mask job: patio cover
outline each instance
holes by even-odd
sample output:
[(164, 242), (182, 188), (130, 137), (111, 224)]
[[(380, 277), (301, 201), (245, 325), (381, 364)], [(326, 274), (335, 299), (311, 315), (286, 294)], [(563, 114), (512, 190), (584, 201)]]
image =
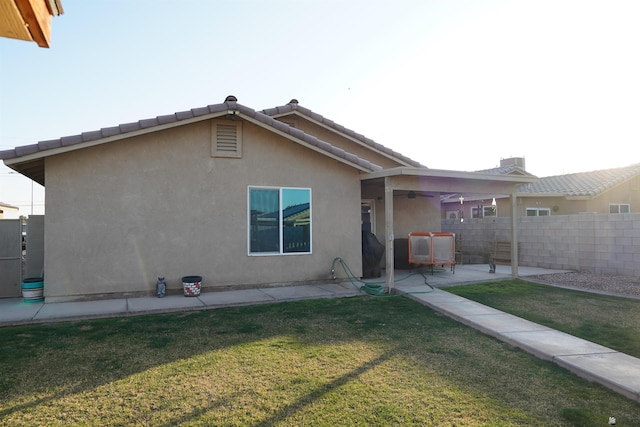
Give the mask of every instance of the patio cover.
[(393, 218), (394, 208), (393, 195), (394, 191), (408, 191), (437, 193), (441, 195), (455, 193), (466, 193), (496, 195), (509, 195), (511, 200), (511, 267), (513, 276), (518, 277), (517, 199), (516, 194), (517, 186), (524, 183), (532, 183), (539, 179), (534, 176), (519, 176), (472, 172), (467, 172), (409, 167), (400, 167), (363, 174), (360, 181), (373, 185), (384, 186), (385, 229), (386, 284), (390, 292), (394, 285), (394, 255), (393, 248), (394, 234)]

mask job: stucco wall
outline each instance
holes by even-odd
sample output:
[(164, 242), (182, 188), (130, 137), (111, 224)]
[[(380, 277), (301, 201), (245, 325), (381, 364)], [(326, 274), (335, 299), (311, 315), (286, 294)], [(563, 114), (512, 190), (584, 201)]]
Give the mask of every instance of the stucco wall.
[[(406, 191), (402, 192), (396, 192), (393, 202), (394, 206), (394, 234), (396, 238), (406, 238), (411, 231), (420, 231), (439, 232), (441, 228), (439, 199), (437, 195), (430, 197), (417, 196), (412, 199), (407, 198)], [(375, 215), (376, 221), (374, 233), (381, 242), (387, 240), (389, 236), (385, 236), (385, 208), (384, 189), (375, 187), (365, 187), (363, 191), (363, 199), (373, 200), (375, 204)]]
[(362, 146), (362, 143), (356, 142), (322, 126), (316, 124), (300, 117), (293, 118), (286, 117), (281, 120), (290, 123), (294, 123), (296, 127), (329, 143), (357, 156), (364, 158), (384, 168), (392, 168), (400, 166), (398, 162), (380, 154), (374, 153), (371, 148)]
[[(47, 203), (45, 250), (46, 295), (49, 301), (88, 295), (154, 292), (157, 276), (165, 276), (170, 289), (181, 289), (180, 277), (187, 275), (203, 275), (204, 287), (251, 286), (265, 284), (311, 281), (329, 278), (332, 259), (340, 255), (358, 275), (361, 269), (360, 216), (360, 183), (357, 170), (307, 149), (247, 122), (243, 123), (243, 159), (211, 158), (211, 128), (209, 122), (201, 122), (47, 158), (46, 163)], [(312, 255), (247, 256), (247, 188), (251, 185), (302, 187), (312, 188)]]
[[(640, 276), (640, 214), (577, 214), (575, 215), (557, 215), (546, 217), (522, 217), (518, 219), (519, 264), (525, 266), (592, 272), (598, 274), (615, 274), (633, 276)], [(510, 240), (510, 218), (479, 219), (462, 221), (446, 220), (442, 222), (443, 231), (452, 232), (462, 236), (464, 256), (466, 261), (488, 262), (488, 250), (495, 239), (506, 241)]]

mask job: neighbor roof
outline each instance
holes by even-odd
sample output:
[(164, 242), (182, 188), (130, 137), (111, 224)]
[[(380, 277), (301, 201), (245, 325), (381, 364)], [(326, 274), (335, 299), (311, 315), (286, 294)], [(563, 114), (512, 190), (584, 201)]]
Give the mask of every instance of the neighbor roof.
[[(626, 167), (615, 168), (539, 178), (537, 181), (518, 185), (517, 190), (518, 197), (560, 197), (583, 198), (592, 198), (640, 174), (640, 162)], [(506, 166), (483, 170), (477, 172), (504, 175), (520, 175), (521, 170), (525, 175), (533, 176), (517, 166)], [(441, 203), (459, 203), (459, 194), (441, 195)], [(486, 195), (465, 195), (464, 199), (468, 201), (486, 198)]]
[(523, 168), (519, 166), (515, 165), (507, 165), (505, 166), (501, 166), (489, 169), (479, 170), (475, 172), (480, 173), (499, 174), (504, 175), (519, 175), (534, 176), (528, 172)]
[(3, 159), (6, 165), (39, 183), (44, 185), (44, 158), (49, 156), (144, 134), (173, 127), (227, 115), (233, 115), (243, 118), (328, 156), (353, 166), (365, 172), (370, 172), (383, 169), (381, 167), (318, 138), (286, 124), (264, 113), (239, 104), (234, 96), (230, 96), (222, 103), (184, 111), (105, 128), (98, 130), (41, 142), (8, 150), (0, 151), (0, 159)]
[(640, 174), (640, 162), (629, 166), (624, 167), (561, 175), (540, 178), (537, 182), (522, 185), (518, 187), (518, 195), (551, 195), (571, 197), (584, 197), (588, 198), (596, 196)]

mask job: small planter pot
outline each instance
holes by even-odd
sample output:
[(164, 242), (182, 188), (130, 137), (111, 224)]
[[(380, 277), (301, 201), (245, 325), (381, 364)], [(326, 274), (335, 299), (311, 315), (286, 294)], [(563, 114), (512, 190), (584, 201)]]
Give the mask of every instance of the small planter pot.
[(41, 278), (28, 278), (23, 280), (21, 287), (22, 295), (25, 303), (32, 303), (43, 302), (44, 300), (43, 289), (44, 291), (44, 280)]
[(199, 296), (201, 291), (202, 276), (184, 276), (182, 278), (184, 297), (190, 297)]

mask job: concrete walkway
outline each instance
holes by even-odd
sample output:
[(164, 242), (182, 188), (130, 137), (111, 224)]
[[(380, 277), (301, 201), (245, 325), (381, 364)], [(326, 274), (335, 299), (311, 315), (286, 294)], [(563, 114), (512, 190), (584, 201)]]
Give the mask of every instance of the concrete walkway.
[[(456, 266), (455, 275), (448, 269), (422, 275), (404, 271), (397, 271), (395, 291), (406, 293), (408, 297), (484, 333), (522, 349), (540, 358), (551, 361), (586, 379), (599, 383), (631, 399), (640, 402), (640, 360), (613, 350), (534, 323), (449, 293), (436, 288), (449, 285), (496, 280), (510, 278), (510, 267), (499, 265), (495, 274), (489, 274), (487, 265)], [(126, 316), (192, 310), (202, 310), (233, 306), (260, 304), (318, 298), (335, 298), (359, 295), (358, 289), (349, 282), (327, 284), (241, 290), (203, 293), (197, 297), (167, 296), (163, 298), (147, 297), (81, 302), (41, 303), (24, 303), (21, 298), (0, 299), (0, 326), (6, 326), (107, 317)], [(551, 274), (560, 271), (521, 267), (518, 274), (523, 277), (530, 275)], [(425, 286), (425, 276), (429, 286)]]
[(549, 328), (438, 289), (430, 293), (410, 293), (423, 291), (425, 287), (415, 284), (398, 285), (398, 291), (409, 293), (408, 297), (475, 329), (522, 349), (542, 359), (551, 361), (590, 381), (599, 383), (635, 401), (640, 402), (640, 359), (625, 354), (591, 342)]

